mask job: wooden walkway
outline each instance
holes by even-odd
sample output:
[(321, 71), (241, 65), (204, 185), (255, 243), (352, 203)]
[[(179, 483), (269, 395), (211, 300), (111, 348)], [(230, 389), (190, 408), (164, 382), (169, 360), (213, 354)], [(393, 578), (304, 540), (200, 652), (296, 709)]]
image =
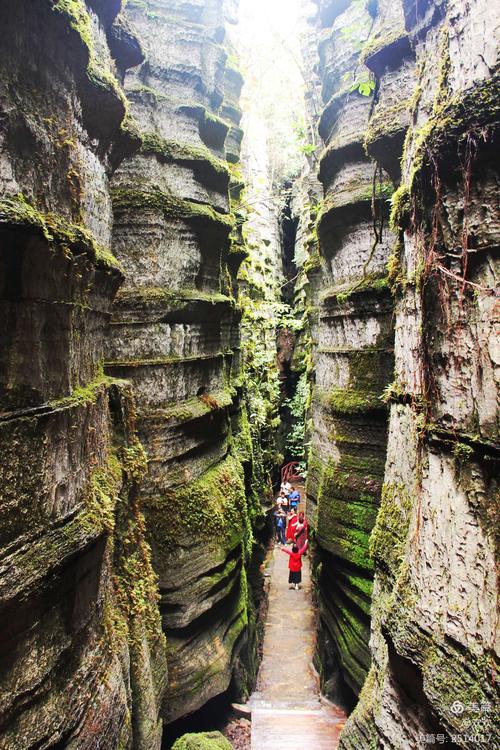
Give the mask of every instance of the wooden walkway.
[(317, 680), (312, 668), (312, 658), (314, 647), (315, 627), (308, 559), (304, 558), (302, 590), (297, 591), (288, 589), (288, 556), (275, 547), (271, 568), (271, 581), (263, 649), (263, 658), (259, 674), (257, 690), (250, 699), (252, 714), (251, 750), (334, 750), (338, 745), (338, 737), (346, 718), (342, 709), (323, 704), (320, 700)]

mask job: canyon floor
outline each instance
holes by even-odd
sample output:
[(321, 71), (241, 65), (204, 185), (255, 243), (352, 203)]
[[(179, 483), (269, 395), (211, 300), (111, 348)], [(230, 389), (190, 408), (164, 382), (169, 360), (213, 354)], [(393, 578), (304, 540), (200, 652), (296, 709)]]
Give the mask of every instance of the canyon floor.
[(346, 718), (344, 712), (340, 708), (324, 704), (320, 699), (317, 679), (312, 666), (315, 632), (315, 616), (311, 593), (311, 578), (308, 558), (304, 558), (302, 588), (298, 591), (288, 589), (288, 558), (276, 545), (270, 565), (271, 581), (263, 650), (263, 659), (260, 669), (257, 690), (251, 698), (252, 710), (251, 750), (286, 750), (290, 748), (305, 750), (334, 750), (338, 745), (338, 738)]

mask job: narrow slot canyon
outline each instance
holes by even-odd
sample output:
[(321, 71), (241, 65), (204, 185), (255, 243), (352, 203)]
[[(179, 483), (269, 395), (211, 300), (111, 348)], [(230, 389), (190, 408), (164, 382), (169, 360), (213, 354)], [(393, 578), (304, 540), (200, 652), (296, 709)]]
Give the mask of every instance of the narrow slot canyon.
[[(487, 0), (1, 0), (0, 16), (0, 750), (423, 750), (436, 745), (456, 750), (500, 750), (498, 574), (500, 525), (498, 407), (500, 354), (498, 288), (499, 253), (500, 19)], [(298, 492), (298, 521), (281, 493)]]

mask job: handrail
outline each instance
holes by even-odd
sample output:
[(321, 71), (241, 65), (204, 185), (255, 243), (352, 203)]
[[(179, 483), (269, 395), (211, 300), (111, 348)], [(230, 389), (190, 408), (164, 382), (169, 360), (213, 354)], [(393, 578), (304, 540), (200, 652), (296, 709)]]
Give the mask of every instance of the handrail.
[(287, 481), (296, 481), (302, 478), (300, 471), (300, 468), (297, 472), (297, 468), (299, 465), (299, 461), (292, 461), (282, 467), (281, 472), (281, 482), (283, 483)]

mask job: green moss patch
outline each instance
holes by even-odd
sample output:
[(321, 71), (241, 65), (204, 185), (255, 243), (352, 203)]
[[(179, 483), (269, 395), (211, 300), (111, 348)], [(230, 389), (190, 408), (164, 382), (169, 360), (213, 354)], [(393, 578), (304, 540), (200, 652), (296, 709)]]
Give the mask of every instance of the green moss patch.
[(318, 227), (322, 228), (328, 218), (338, 210), (352, 205), (354, 211), (356, 205), (363, 204), (371, 204), (373, 199), (390, 199), (394, 191), (394, 187), (391, 181), (385, 180), (381, 185), (377, 184), (375, 192), (372, 184), (361, 183), (356, 187), (349, 187), (341, 188), (333, 195), (328, 195), (325, 200), (322, 207), (321, 215), (318, 220)]
[(237, 459), (230, 455), (219, 464), (203, 474), (200, 478), (177, 489), (168, 491), (161, 496), (147, 499), (149, 513), (153, 518), (152, 522), (153, 536), (157, 538), (160, 549), (172, 544), (178, 544), (181, 538), (197, 538), (200, 543), (213, 543), (230, 548), (243, 539), (246, 522), (246, 503), (243, 468)]
[(324, 303), (345, 304), (352, 295), (363, 294), (368, 294), (379, 295), (389, 290), (390, 286), (388, 276), (377, 273), (373, 273), (365, 275), (355, 282), (347, 284), (334, 288), (326, 289), (320, 296), (320, 300)]
[(409, 114), (412, 104), (412, 97), (404, 99), (401, 99), (397, 104), (390, 107), (384, 107), (379, 104), (370, 120), (369, 125), (364, 138), (365, 149), (368, 150), (370, 145), (381, 138), (391, 135), (400, 130), (405, 130), (408, 125)]
[(72, 408), (76, 406), (96, 403), (97, 399), (102, 393), (104, 388), (109, 386), (116, 381), (104, 375), (101, 370), (98, 374), (95, 379), (83, 386), (73, 388), (71, 394), (62, 398), (50, 401), (48, 405), (51, 409), (58, 410), (62, 410)]
[(375, 750), (379, 743), (377, 728), (374, 721), (374, 714), (379, 708), (381, 703), (379, 686), (377, 682), (375, 666), (372, 666), (367, 676), (360, 694), (358, 703), (346, 723), (340, 737), (339, 750), (357, 750), (364, 745), (368, 750)]
[[(475, 732), (474, 725), (478, 715), (468, 709), (463, 713), (455, 714), (450, 711), (450, 707), (457, 699), (465, 706), (488, 703), (492, 708), (498, 700), (494, 677), (498, 667), (495, 656), (478, 643), (471, 647), (466, 647), (450, 638), (446, 638), (438, 629), (431, 631), (421, 626), (418, 614), (419, 593), (408, 565), (403, 562), (392, 593), (387, 601), (384, 625), (393, 642), (397, 652), (412, 661), (421, 670), (424, 691), (444, 725), (450, 730), (462, 733)], [(481, 730), (495, 737), (500, 729), (498, 714), (492, 710), (482, 712)], [(457, 599), (455, 605), (457, 616), (463, 609), (463, 602)]]
[(70, 223), (66, 218), (52, 213), (42, 213), (35, 208), (23, 194), (17, 194), (11, 197), (0, 200), (0, 225), (10, 225), (37, 228), (50, 246), (59, 250), (70, 259), (75, 251), (84, 250), (98, 263), (117, 270), (121, 270), (118, 260), (105, 248), (99, 245), (89, 231), (83, 226)]
[(174, 743), (172, 750), (232, 750), (232, 746), (228, 740), (219, 732), (208, 732), (206, 733), (191, 733), (183, 736)]
[(380, 410), (384, 410), (385, 406), (380, 397), (380, 393), (337, 388), (331, 390), (325, 400), (326, 404), (331, 411), (338, 414), (361, 414), (369, 411)]
[(453, 150), (458, 161), (457, 144), (474, 133), (486, 139), (487, 132), (485, 129), (496, 124), (500, 118), (500, 76), (498, 74), (464, 92), (461, 92), (451, 98), (443, 93), (446, 89), (446, 80), (441, 81), (441, 89), (437, 93), (432, 115), (422, 127), (412, 134), (411, 140), (407, 142), (405, 151), (413, 143), (413, 156), (408, 184), (412, 197), (417, 187), (416, 180), (424, 167), (429, 166), (430, 160), (437, 154), (445, 155)]
[(214, 210), (211, 206), (195, 203), (175, 197), (171, 194), (158, 190), (142, 191), (120, 188), (112, 190), (113, 205), (114, 211), (125, 211), (129, 209), (153, 209), (162, 212), (165, 217), (189, 220), (203, 220), (211, 224), (215, 224), (229, 232), (233, 228), (234, 218)]
[(371, 571), (373, 567), (368, 551), (369, 536), (375, 522), (379, 500), (375, 495), (362, 492), (354, 476), (354, 492), (351, 491), (351, 472), (341, 470), (338, 466), (331, 464), (322, 471), (317, 496), (317, 534), (321, 544), (329, 551), (359, 568)]
[(186, 302), (200, 302), (215, 305), (225, 304), (233, 306), (235, 301), (226, 295), (219, 293), (215, 293), (203, 292), (196, 289), (187, 289), (173, 290), (162, 287), (129, 287), (118, 291), (116, 301), (123, 304), (137, 303), (141, 308), (146, 307), (155, 306), (162, 303), (171, 306), (184, 306)]
[(173, 356), (153, 358), (148, 358), (133, 360), (110, 360), (105, 363), (106, 368), (129, 368), (152, 367), (165, 367), (172, 365), (181, 364), (185, 362), (193, 362), (219, 359), (223, 357), (226, 352), (219, 352), (213, 354), (181, 356)]
[(155, 133), (146, 133), (142, 135), (143, 143), (141, 149), (142, 153), (156, 154), (167, 161), (182, 163), (197, 166), (203, 165), (208, 168), (216, 175), (221, 176), (226, 176), (229, 180), (229, 169), (227, 163), (220, 159), (215, 158), (211, 153), (208, 148), (196, 147), (183, 143), (171, 140), (166, 140), (162, 138)]
[(401, 241), (397, 241), (393, 247), (387, 261), (387, 279), (393, 295), (396, 295), (400, 289), (404, 289), (406, 287), (408, 280), (404, 272), (401, 258), (403, 250), (403, 246)]
[(387, 483), (383, 485), (380, 510), (377, 517), (370, 541), (370, 553), (384, 569), (389, 569), (394, 572), (398, 570), (403, 558), (410, 522), (410, 516), (413, 505), (412, 500), (404, 484)]
[(180, 402), (176, 402), (161, 409), (150, 410), (142, 414), (149, 419), (159, 419), (167, 421), (180, 422), (185, 422), (201, 418), (206, 415), (229, 407), (233, 402), (234, 394), (232, 390), (220, 390), (199, 397), (197, 396)]
[(117, 457), (123, 477), (124, 485), (117, 497), (114, 542), (114, 583), (118, 604), (127, 624), (127, 635), (132, 642), (136, 636), (136, 629), (129, 626), (132, 621), (138, 621), (147, 633), (154, 638), (164, 638), (161, 634), (161, 621), (158, 605), (159, 600), (158, 581), (151, 562), (151, 550), (146, 540), (146, 528), (137, 488), (147, 469), (147, 458), (143, 448), (137, 439), (133, 439), (130, 443), (119, 450)]
[(402, 184), (394, 193), (391, 199), (390, 228), (394, 233), (407, 229), (410, 223), (411, 209), (411, 201), (409, 188), (406, 184)]
[(410, 49), (408, 34), (402, 28), (397, 28), (388, 33), (373, 34), (364, 45), (361, 51), (359, 62), (365, 65), (370, 59), (388, 48), (398, 47)]
[(94, 42), (94, 33), (91, 19), (84, 0), (51, 0), (54, 11), (67, 19), (72, 29), (77, 33), (87, 50), (88, 58), (87, 74), (91, 83), (98, 88), (103, 88), (111, 92), (123, 104), (124, 114), (127, 110), (127, 102), (116, 78), (110, 68), (109, 62), (106, 58), (102, 59), (97, 52)]

